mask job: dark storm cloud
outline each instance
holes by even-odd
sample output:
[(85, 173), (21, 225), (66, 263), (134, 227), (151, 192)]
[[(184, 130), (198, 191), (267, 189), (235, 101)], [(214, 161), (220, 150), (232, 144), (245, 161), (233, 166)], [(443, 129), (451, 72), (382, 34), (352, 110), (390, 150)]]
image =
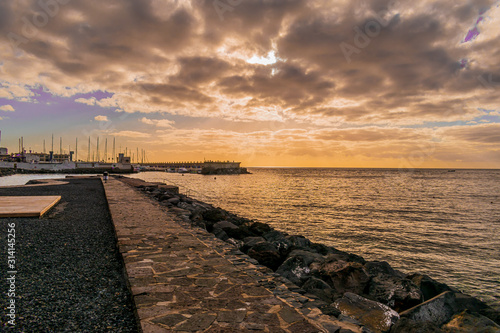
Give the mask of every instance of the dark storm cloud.
[(183, 57), (178, 60), (179, 64), (181, 67), (177, 75), (170, 78), (173, 81), (177, 81), (192, 86), (213, 81), (219, 78), (232, 67), (231, 65), (225, 61), (215, 58), (194, 56), (196, 57)]
[(303, 67), (280, 63), (272, 69), (256, 67), (250, 76), (232, 76), (222, 79), (219, 83), (223, 92), (229, 95), (250, 95), (254, 97), (254, 105), (259, 103), (266, 104), (278, 102), (285, 106), (294, 106), (306, 102), (312, 97), (319, 97), (330, 94), (334, 87), (333, 82), (326, 80), (318, 71), (311, 71), (307, 72)]

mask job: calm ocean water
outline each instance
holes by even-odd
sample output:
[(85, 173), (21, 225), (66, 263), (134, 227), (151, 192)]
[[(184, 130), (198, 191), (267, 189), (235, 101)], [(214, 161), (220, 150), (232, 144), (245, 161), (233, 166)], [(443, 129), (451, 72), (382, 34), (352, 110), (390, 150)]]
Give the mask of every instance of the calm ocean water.
[(151, 181), (164, 181), (182, 186), (180, 191), (245, 217), (268, 223), (277, 229), (293, 234), (301, 234), (312, 240), (363, 256), (366, 260), (384, 260), (389, 262), (392, 266), (405, 272), (421, 272), (479, 298), (500, 309), (500, 170), (458, 170), (451, 172), (444, 170), (417, 170), (410, 172), (395, 170), (368, 169), (250, 168), (252, 175), (222, 176), (183, 175), (158, 172), (137, 174), (132, 176)]

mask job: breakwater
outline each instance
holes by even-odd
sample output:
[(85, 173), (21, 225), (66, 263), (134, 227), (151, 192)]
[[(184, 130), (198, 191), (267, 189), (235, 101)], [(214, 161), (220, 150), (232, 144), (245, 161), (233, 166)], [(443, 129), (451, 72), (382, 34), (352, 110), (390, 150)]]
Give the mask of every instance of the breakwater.
[(142, 190), (187, 222), (204, 229), (237, 248), (295, 284), (300, 292), (306, 294), (314, 294), (324, 302), (319, 308), (326, 314), (364, 326), (375, 332), (407, 332), (417, 327), (436, 332), (450, 330), (461, 325), (470, 325), (470, 332), (479, 328), (498, 330), (499, 313), (483, 302), (443, 283), (437, 281), (423, 274), (407, 274), (394, 269), (387, 262), (377, 261), (368, 261), (357, 255), (338, 250), (333, 247), (313, 242), (302, 236), (289, 234), (275, 230), (267, 224), (240, 217), (224, 210), (185, 196), (170, 192), (157, 186), (143, 186)]

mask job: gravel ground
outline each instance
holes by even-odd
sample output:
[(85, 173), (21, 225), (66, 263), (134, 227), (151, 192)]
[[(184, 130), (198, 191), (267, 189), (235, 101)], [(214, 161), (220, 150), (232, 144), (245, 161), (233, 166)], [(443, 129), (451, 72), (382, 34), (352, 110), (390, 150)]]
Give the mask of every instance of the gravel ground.
[[(26, 188), (0, 188), (0, 195), (62, 195), (61, 202), (43, 218), (0, 218), (0, 287), (1, 331), (24, 332), (139, 332), (130, 293), (127, 288), (123, 265), (116, 247), (116, 240), (101, 182), (97, 179), (89, 180), (73, 179), (66, 185), (42, 186)], [(15, 287), (16, 327), (8, 326), (8, 291), (7, 238), (9, 223), (15, 223), (16, 277)]]

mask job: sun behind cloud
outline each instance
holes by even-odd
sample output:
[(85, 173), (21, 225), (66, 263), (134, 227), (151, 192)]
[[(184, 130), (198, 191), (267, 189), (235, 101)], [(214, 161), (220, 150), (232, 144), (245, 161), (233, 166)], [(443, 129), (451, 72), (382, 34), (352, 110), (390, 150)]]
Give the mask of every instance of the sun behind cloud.
[[(106, 1), (61, 2), (58, 13), (28, 36), (25, 25), (35, 11), (44, 11), (34, 2), (1, 2), (0, 16), (5, 18), (0, 26), (0, 103), (14, 115), (2, 121), (11, 132), (5, 131), (4, 142), (15, 148), (19, 136), (24, 135), (39, 151), (44, 138), (54, 131), (71, 143), (77, 137), (118, 135), (123, 146), (148, 148), (152, 160), (199, 159), (201, 155), (212, 158), (239, 159), (246, 165), (310, 166), (465, 167), (488, 167), (500, 165), (500, 158), (494, 144), (497, 137), (490, 134), (500, 123), (500, 66), (498, 28), (498, 1), (486, 0), (459, 3), (449, 0), (411, 2), (391, 1), (373, 1), (285, 0), (275, 1), (245, 0), (224, 13), (218, 12), (209, 0), (174, 1), (132, 0), (127, 5)], [(37, 127), (26, 123), (25, 119), (36, 119)]]

